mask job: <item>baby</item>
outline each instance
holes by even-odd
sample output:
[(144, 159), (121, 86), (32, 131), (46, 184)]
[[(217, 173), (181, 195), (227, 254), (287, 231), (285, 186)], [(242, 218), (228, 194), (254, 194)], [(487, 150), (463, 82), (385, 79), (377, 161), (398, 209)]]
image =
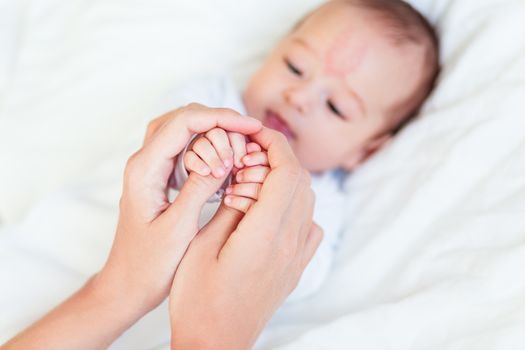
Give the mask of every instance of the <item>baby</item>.
[[(320, 286), (330, 266), (338, 241), (344, 218), (343, 205), (344, 196), (339, 185), (341, 176), (353, 170), (388, 142), (393, 136), (418, 110), (431, 91), (439, 71), (437, 38), (432, 28), (424, 18), (409, 5), (400, 0), (332, 0), (305, 16), (277, 46), (249, 81), (241, 96), (229, 81), (221, 80), (216, 83), (206, 82), (206, 97), (194, 100), (212, 107), (228, 107), (261, 120), (263, 124), (284, 134), (302, 165), (312, 173), (312, 186), (316, 196), (314, 220), (324, 229), (325, 239), (289, 300), (299, 299), (314, 293)], [(196, 137), (179, 163), (178, 184), (182, 183), (187, 174), (184, 170), (221, 177), (233, 167), (234, 183), (225, 183), (225, 205), (246, 212), (257, 199), (259, 188), (269, 171), (267, 154), (255, 143), (246, 143), (244, 136), (215, 129), (206, 134)], [(222, 192), (215, 199), (219, 200)]]

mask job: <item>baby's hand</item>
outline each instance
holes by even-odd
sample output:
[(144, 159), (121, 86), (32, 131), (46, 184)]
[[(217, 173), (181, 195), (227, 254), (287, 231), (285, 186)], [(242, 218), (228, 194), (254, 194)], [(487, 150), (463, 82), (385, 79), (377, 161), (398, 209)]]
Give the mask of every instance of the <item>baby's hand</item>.
[(238, 169), (244, 166), (241, 160), (247, 153), (245, 136), (241, 134), (233, 132), (227, 132), (220, 128), (214, 128), (203, 135), (198, 137), (190, 146), (184, 157), (184, 164), (188, 172), (195, 172), (205, 177), (211, 173), (214, 177), (219, 178), (223, 177), (234, 164)]
[(225, 191), (227, 195), (224, 200), (225, 205), (246, 213), (258, 198), (259, 192), (266, 177), (270, 171), (267, 154), (266, 152), (262, 151), (260, 146), (255, 143), (248, 143), (246, 147), (249, 154), (243, 157), (242, 162), (246, 167), (236, 173), (235, 179), (235, 183), (229, 186)]

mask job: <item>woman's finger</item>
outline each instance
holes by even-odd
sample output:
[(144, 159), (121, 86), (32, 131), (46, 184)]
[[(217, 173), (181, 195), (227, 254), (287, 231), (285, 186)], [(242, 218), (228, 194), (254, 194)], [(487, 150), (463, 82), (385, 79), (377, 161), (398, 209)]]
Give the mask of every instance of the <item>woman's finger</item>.
[(222, 108), (210, 108), (197, 104), (191, 104), (187, 106), (169, 113), (163, 117), (159, 118), (162, 122), (155, 125), (155, 130), (150, 133), (150, 139), (145, 144), (142, 151), (154, 164), (157, 159), (162, 162), (157, 166), (165, 166), (168, 159), (173, 159), (183, 150), (187, 143), (193, 135), (203, 133), (217, 127), (230, 131), (246, 134), (251, 134), (261, 130), (261, 122), (251, 117), (242, 116), (238, 113), (230, 109)]

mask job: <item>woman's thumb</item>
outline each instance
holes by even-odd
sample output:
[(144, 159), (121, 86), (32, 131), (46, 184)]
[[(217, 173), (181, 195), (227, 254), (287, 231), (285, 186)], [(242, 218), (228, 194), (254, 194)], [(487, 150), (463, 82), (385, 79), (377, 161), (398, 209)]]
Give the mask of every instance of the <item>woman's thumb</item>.
[(196, 244), (203, 250), (203, 254), (210, 254), (217, 258), (220, 252), (232, 233), (236, 230), (237, 226), (244, 216), (244, 213), (235, 209), (226, 206), (222, 203), (213, 217), (201, 230), (196, 239)]
[(212, 175), (202, 176), (194, 172), (192, 172), (182, 187), (174, 202), (173, 208), (181, 208), (185, 211), (189, 210), (195, 212), (198, 216), (204, 205), (222, 186), (227, 179), (228, 179), (229, 173), (220, 178), (216, 178)]

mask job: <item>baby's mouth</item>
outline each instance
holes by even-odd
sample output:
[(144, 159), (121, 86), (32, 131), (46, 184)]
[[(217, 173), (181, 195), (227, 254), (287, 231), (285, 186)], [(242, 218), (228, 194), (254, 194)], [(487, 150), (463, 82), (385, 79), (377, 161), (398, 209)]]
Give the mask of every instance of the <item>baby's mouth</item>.
[(295, 135), (290, 129), (288, 125), (282, 118), (279, 114), (268, 109), (265, 114), (265, 118), (263, 124), (266, 126), (282, 133), (286, 136), (288, 140), (294, 139)]

